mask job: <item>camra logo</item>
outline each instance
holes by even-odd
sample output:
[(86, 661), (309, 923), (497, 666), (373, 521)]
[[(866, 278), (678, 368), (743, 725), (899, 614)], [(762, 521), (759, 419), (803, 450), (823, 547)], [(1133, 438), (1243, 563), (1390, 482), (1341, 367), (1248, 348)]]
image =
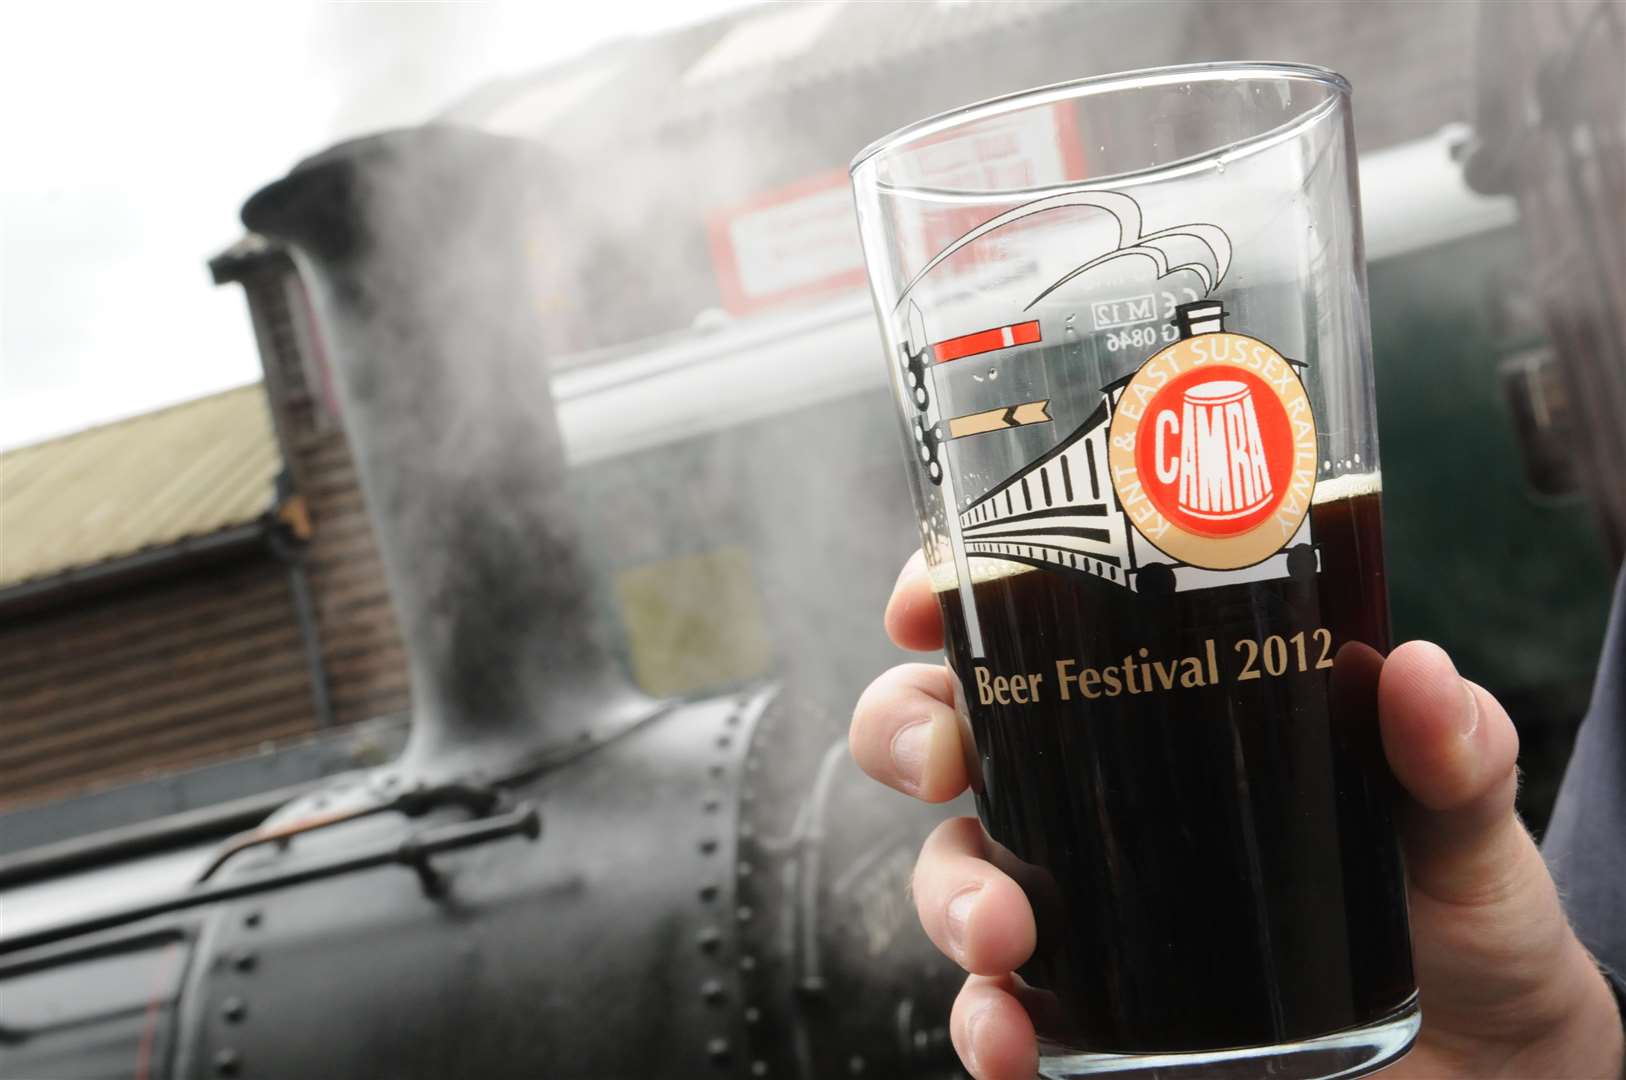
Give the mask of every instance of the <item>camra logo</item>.
[(1262, 390), (1261, 380), (1235, 369), (1218, 375), (1199, 368), (1171, 381), (1151, 401), (1146, 412), (1152, 437), (1139, 439), (1135, 454), (1136, 474), (1159, 510), (1185, 531), (1212, 537), (1236, 535), (1247, 531), (1271, 512), (1287, 484), (1292, 448), (1285, 408)]
[(1181, 311), (1183, 337), (1145, 362), (1124, 387), (1111, 421), (1108, 464), (1119, 501), (1138, 532), (1165, 554), (1196, 567), (1228, 571), (1261, 562), (1289, 544), (1309, 510), (1315, 481), (1316, 429), (1309, 401), (1293, 364), (1264, 342), (1221, 329), (1224, 312), (1214, 302)]

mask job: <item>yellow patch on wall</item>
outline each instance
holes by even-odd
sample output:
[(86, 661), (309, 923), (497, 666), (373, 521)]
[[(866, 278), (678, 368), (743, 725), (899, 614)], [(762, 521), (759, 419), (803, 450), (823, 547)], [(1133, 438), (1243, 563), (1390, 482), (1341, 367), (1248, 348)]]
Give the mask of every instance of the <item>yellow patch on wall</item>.
[(771, 663), (769, 637), (748, 553), (741, 547), (731, 547), (649, 563), (621, 571), (616, 578), (617, 594), (629, 644), (635, 678), (646, 692), (660, 696), (684, 696), (763, 675)]

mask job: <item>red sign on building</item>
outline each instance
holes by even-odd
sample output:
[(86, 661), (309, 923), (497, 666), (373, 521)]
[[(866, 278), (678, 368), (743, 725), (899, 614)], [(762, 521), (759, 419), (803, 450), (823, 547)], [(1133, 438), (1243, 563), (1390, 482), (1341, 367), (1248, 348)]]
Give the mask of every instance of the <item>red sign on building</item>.
[[(723, 306), (735, 316), (758, 312), (789, 302), (862, 289), (866, 280), (846, 170), (834, 169), (758, 195), (745, 202), (714, 211), (708, 217), (708, 237)], [(962, 135), (925, 142), (913, 159), (916, 174), (911, 180), (923, 187), (978, 190), (1020, 190), (1058, 183), (1080, 174), (1083, 156), (1071, 102), (1063, 102), (1046, 113), (1033, 111), (996, 118)], [(984, 208), (946, 208), (942, 214), (924, 216), (921, 234), (908, 239), (908, 261), (918, 267), (982, 219)]]

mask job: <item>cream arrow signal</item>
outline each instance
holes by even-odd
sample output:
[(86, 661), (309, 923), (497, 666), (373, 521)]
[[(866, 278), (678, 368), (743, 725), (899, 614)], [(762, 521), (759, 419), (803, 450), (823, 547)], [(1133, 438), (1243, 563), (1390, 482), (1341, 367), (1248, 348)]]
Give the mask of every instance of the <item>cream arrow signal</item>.
[(952, 418), (947, 422), (949, 437), (953, 439), (1051, 421), (1052, 417), (1048, 414), (1049, 398), (1033, 401)]

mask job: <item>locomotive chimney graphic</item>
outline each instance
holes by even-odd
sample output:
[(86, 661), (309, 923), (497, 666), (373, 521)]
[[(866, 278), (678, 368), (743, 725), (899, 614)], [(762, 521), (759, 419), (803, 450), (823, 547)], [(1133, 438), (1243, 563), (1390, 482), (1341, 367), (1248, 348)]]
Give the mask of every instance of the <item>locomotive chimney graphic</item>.
[(1223, 305), (1217, 300), (1202, 300), (1178, 305), (1175, 309), (1175, 322), (1181, 338), (1188, 338), (1201, 333), (1222, 332), (1225, 328), (1224, 321), (1228, 313), (1223, 309)]
[(245, 203), (242, 220), (253, 230), (289, 244), (337, 357), (336, 370), (346, 427), (408, 652), (414, 716), (403, 771), (417, 780), (457, 776), (496, 747), (507, 757), (631, 722), (657, 707), (622, 679), (591, 605), (588, 574), (567, 506), (562, 448), (545, 365), (522, 223), (547, 217), (540, 202), (550, 173), (525, 144), (465, 129), (429, 126), (355, 140), (308, 159)]

